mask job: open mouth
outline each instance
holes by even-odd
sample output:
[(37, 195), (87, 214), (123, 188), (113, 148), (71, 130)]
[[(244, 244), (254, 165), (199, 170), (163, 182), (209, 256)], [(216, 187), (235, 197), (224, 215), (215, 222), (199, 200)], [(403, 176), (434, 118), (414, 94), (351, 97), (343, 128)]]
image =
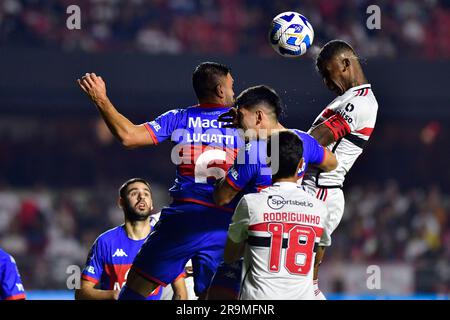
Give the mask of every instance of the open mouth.
[(141, 202), (139, 203), (135, 206), (139, 209), (146, 209), (147, 207), (146, 203), (145, 202)]

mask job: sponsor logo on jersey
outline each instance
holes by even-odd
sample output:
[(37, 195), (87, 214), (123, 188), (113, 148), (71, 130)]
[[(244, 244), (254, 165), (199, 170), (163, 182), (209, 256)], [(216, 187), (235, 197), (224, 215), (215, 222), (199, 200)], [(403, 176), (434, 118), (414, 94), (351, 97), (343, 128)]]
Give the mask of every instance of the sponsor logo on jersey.
[(271, 208), (275, 210), (278, 210), (282, 208), (286, 205), (292, 205), (306, 207), (312, 207), (314, 206), (311, 202), (307, 201), (289, 200), (285, 200), (282, 196), (278, 195), (272, 195), (267, 198), (267, 205)]
[(218, 121), (217, 119), (203, 119), (200, 117), (194, 117), (196, 118), (189, 117), (188, 120), (188, 127), (193, 128), (207, 128), (205, 129), (212, 128), (221, 128), (223, 125), (223, 123)]
[(93, 274), (95, 274), (95, 268), (92, 266), (88, 266), (86, 269), (87, 272)]
[(128, 257), (128, 256), (124, 251), (123, 249), (116, 249), (116, 250), (112, 257)]

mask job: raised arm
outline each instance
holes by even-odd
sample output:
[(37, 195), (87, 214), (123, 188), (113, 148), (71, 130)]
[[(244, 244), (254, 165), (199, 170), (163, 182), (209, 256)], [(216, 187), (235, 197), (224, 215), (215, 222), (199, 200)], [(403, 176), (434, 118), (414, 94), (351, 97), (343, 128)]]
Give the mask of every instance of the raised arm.
[(120, 113), (117, 110), (107, 96), (105, 83), (102, 78), (94, 73), (88, 73), (81, 79), (77, 80), (80, 87), (90, 98), (95, 104), (103, 119), (113, 135), (117, 138), (124, 147), (131, 149), (147, 145), (154, 145), (156, 143), (149, 133), (144, 124), (136, 125)]

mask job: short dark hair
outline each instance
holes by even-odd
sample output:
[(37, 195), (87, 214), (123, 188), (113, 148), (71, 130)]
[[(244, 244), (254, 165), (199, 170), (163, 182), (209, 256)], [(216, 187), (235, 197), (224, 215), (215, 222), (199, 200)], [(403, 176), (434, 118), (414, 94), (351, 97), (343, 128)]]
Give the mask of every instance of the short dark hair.
[[(278, 161), (278, 171), (271, 177), (274, 179), (286, 178), (294, 176), (297, 174), (298, 165), (303, 156), (303, 145), (302, 141), (297, 134), (291, 131), (285, 130), (287, 131), (282, 131), (272, 134), (268, 140), (267, 153), (271, 158), (271, 163)], [(279, 150), (278, 154), (274, 155), (271, 154), (272, 150), (272, 143), (279, 143)]]
[(274, 89), (266, 85), (258, 85), (246, 89), (240, 93), (236, 99), (235, 103), (236, 107), (250, 108), (250, 109), (261, 103), (263, 103), (267, 105), (275, 115), (277, 120), (281, 120), (280, 119), (284, 112), (281, 99), (277, 93)]
[(131, 184), (138, 182), (144, 183), (149, 189), (151, 193), (151, 188), (149, 182), (142, 178), (132, 178), (123, 183), (119, 189), (119, 195), (121, 198), (125, 198), (126, 196), (127, 187)]
[(226, 77), (228, 73), (232, 70), (226, 65), (214, 62), (203, 62), (196, 67), (193, 73), (192, 80), (193, 87), (196, 95), (198, 99), (210, 98), (213, 94), (217, 85), (218, 85), (221, 77)]
[(355, 51), (350, 44), (342, 40), (331, 40), (323, 46), (318, 55), (316, 59), (316, 66), (319, 71), (323, 70), (324, 64), (329, 61), (334, 57), (344, 51), (349, 51), (356, 55)]

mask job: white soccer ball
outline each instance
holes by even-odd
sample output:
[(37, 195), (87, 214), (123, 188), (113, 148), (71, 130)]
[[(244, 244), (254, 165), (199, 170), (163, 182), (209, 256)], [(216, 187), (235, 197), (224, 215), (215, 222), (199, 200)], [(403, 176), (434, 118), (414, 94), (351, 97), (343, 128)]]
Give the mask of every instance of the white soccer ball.
[(272, 21), (269, 32), (269, 40), (271, 45), (277, 53), (285, 57), (298, 57), (304, 54), (313, 43), (314, 35), (314, 31), (312, 26), (304, 16), (296, 12), (283, 12), (275, 17)]

